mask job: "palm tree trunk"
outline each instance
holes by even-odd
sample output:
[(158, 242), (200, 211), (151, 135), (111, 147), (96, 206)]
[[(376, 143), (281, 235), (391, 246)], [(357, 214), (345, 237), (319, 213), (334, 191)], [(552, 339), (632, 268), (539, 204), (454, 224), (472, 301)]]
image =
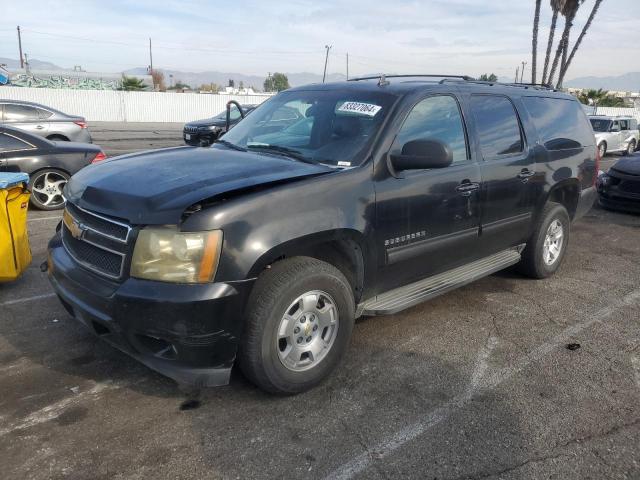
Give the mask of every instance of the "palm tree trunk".
[(545, 84), (550, 82), (546, 82), (550, 59), (554, 38), (556, 26), (558, 15), (558, 11), (554, 10), (551, 22), (546, 53), (542, 79), (541, 83)]
[(536, 83), (537, 65), (537, 54), (538, 34), (540, 14), (541, 4), (542, 0), (536, 0), (533, 29), (532, 48), (532, 83), (535, 84)]
[(560, 73), (559, 81), (560, 85), (564, 79), (566, 73), (575, 55), (595, 16), (598, 10), (602, 0), (596, 0), (589, 17), (582, 30), (572, 49), (570, 54), (563, 68)]
[(568, 35), (570, 28), (570, 22), (568, 18), (566, 18), (563, 33), (557, 47), (556, 51), (547, 83), (552, 86), (553, 82), (553, 79), (561, 57), (563, 52), (565, 48), (565, 40)]

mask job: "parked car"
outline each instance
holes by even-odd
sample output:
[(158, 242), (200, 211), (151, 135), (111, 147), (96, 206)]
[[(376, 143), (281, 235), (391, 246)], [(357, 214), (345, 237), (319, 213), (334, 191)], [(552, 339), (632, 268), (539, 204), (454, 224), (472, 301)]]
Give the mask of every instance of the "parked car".
[(637, 158), (624, 158), (615, 163), (607, 172), (600, 175), (598, 181), (598, 185), (599, 201), (600, 205), (606, 208), (640, 213), (640, 160)]
[(0, 124), (14, 127), (35, 134), (53, 141), (67, 141), (85, 143), (92, 143), (91, 137), (86, 120), (82, 117), (65, 114), (50, 107), (35, 103), (13, 100), (0, 100)]
[(621, 153), (624, 155), (632, 154), (640, 144), (640, 131), (638, 127), (638, 122), (635, 118), (627, 117), (590, 116), (589, 119), (595, 134), (596, 141), (602, 158), (607, 153)]
[[(182, 383), (210, 386), (226, 384), (235, 362), (252, 382), (270, 393), (293, 394), (315, 386), (337, 366), (349, 343), (355, 317), (395, 313), (514, 264), (532, 278), (554, 275), (563, 262), (573, 221), (590, 209), (596, 197), (597, 152), (593, 132), (580, 104), (574, 97), (545, 88), (470, 81), (466, 77), (430, 78), (379, 77), (289, 89), (269, 99), (210, 148), (180, 147), (115, 158), (79, 171), (67, 185), (65, 218), (48, 247), (48, 276), (66, 311), (98, 335), (150, 367)], [(302, 118), (306, 123), (293, 135), (290, 128)]]
[[(226, 110), (211, 118), (186, 123), (183, 129), (183, 137), (185, 144), (193, 146), (208, 146), (215, 142), (222, 134), (226, 132), (226, 117), (227, 113)], [(235, 126), (242, 118), (241, 114), (236, 107), (232, 107), (230, 113), (230, 127)], [(258, 105), (241, 105), (245, 116), (255, 109)]]
[(0, 125), (0, 171), (23, 172), (30, 174), (29, 188), (32, 193), (30, 202), (34, 207), (45, 210), (61, 209), (64, 205), (62, 191), (71, 176), (87, 165), (104, 160), (106, 156), (98, 145), (70, 142), (54, 142), (20, 129)]

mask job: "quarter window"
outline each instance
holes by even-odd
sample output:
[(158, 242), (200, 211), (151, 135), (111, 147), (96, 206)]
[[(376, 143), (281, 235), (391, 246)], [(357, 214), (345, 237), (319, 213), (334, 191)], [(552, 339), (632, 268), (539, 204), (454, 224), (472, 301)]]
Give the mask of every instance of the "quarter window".
[(3, 133), (4, 134), (0, 134), (0, 152), (5, 152), (23, 150), (30, 149), (31, 145), (17, 138)]
[(406, 143), (416, 140), (436, 140), (446, 144), (450, 147), (453, 153), (453, 163), (462, 162), (468, 159), (466, 142), (462, 117), (457, 101), (450, 95), (428, 97), (416, 104), (410, 112), (398, 134), (392, 148), (393, 152), (400, 152)]
[(505, 155), (518, 153), (523, 151), (523, 141), (519, 121), (512, 103), (508, 98), (494, 95), (474, 95), (471, 99), (471, 106), (475, 121), (482, 153), (485, 160)]

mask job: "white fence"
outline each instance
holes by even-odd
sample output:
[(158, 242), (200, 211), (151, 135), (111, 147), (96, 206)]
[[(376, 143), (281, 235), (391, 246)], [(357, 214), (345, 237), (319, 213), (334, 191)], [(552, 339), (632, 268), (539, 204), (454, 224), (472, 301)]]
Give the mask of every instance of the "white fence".
[(587, 114), (591, 115), (598, 114), (596, 115), (617, 116), (630, 116), (635, 118), (640, 121), (640, 108), (607, 107), (600, 107), (600, 106), (596, 108), (592, 106), (583, 106)]
[(67, 90), (42, 88), (0, 87), (0, 99), (21, 100), (39, 103), (70, 114), (83, 116), (89, 121), (140, 122), (185, 122), (210, 117), (225, 110), (228, 100), (235, 100), (242, 104), (258, 104), (270, 98), (270, 94), (248, 95), (226, 95), (183, 93), (140, 92), (87, 90)]

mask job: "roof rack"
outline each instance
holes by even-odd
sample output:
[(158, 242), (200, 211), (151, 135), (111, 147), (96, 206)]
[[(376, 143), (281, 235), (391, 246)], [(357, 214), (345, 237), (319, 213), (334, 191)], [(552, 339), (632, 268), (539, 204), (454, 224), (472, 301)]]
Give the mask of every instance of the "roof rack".
[(351, 78), (347, 81), (357, 81), (378, 79), (378, 85), (388, 85), (387, 78), (410, 78), (414, 77), (425, 78), (448, 78), (461, 80), (468, 81), (473, 80), (473, 78), (465, 75), (447, 75), (425, 74), (396, 74), (388, 75), (381, 73), (382, 74), (370, 76)]
[(426, 74), (395, 74), (387, 75), (383, 73), (376, 75), (352, 78), (348, 79), (348, 81), (353, 81), (372, 80), (377, 79), (380, 86), (389, 85), (388, 78), (440, 78), (439, 84), (442, 84), (448, 82), (461, 82), (479, 84), (491, 86), (495, 85), (510, 86), (522, 88), (530, 88), (540, 90), (545, 90), (558, 91), (554, 88), (547, 84), (521, 83), (506, 83), (477, 80), (472, 77), (465, 75), (448, 75)]

